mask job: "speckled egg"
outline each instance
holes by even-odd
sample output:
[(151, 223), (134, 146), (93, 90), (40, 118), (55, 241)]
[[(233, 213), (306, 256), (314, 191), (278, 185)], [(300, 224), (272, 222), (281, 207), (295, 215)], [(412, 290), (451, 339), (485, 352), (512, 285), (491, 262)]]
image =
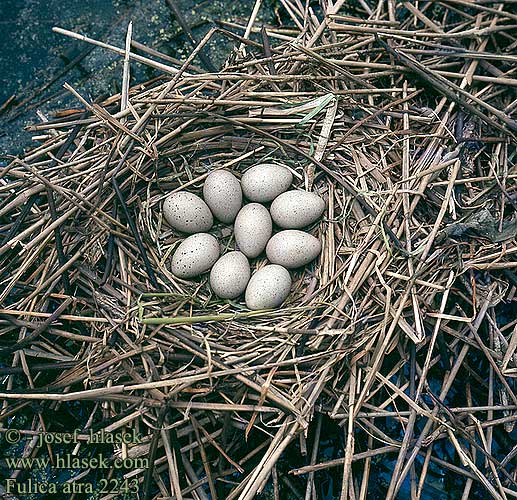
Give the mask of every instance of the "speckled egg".
[(274, 235), (269, 241), (266, 248), (266, 253), (269, 260), (273, 263), (292, 269), (306, 265), (317, 257), (321, 251), (321, 244), (319, 240), (310, 234), (299, 230), (284, 230)]
[(254, 258), (263, 252), (272, 234), (272, 221), (268, 210), (264, 206), (257, 203), (251, 203), (244, 206), (239, 212), (235, 220), (234, 227), (234, 233), (236, 242), (240, 251), (250, 258)]
[(206, 203), (216, 218), (225, 223), (229, 223), (233, 222), (242, 206), (242, 190), (239, 180), (230, 172), (226, 170), (216, 170), (208, 175), (205, 181), (203, 189), (203, 196)]
[(226, 299), (233, 299), (243, 294), (250, 279), (250, 266), (247, 258), (242, 252), (234, 251), (226, 254), (219, 258), (212, 268), (210, 274), (210, 284), (213, 291), (218, 297)]
[(179, 191), (168, 196), (165, 200), (163, 206), (163, 214), (166, 220), (172, 228), (185, 233), (198, 233), (207, 231), (213, 226), (213, 216), (207, 204), (198, 195), (184, 191)]
[(279, 195), (272, 203), (270, 209), (271, 216), (274, 222), (283, 229), (292, 229), (301, 228), (309, 225), (318, 220), (325, 210), (325, 204), (324, 200), (314, 193), (305, 191), (295, 190), (290, 190)]
[(293, 176), (289, 169), (283, 166), (274, 164), (260, 164), (251, 168), (244, 173), (241, 180), (242, 189), (244, 194), (249, 200), (263, 203), (274, 200), (277, 196), (286, 191), (290, 186), (293, 180)]
[(292, 283), (289, 271), (280, 265), (272, 264), (264, 267), (254, 273), (250, 280), (245, 293), (245, 299), (247, 307), (252, 310), (266, 309), (270, 309), (278, 307), (285, 301), (290, 291)]
[(171, 270), (174, 275), (181, 278), (191, 278), (199, 275), (209, 270), (219, 258), (220, 250), (218, 240), (213, 236), (206, 233), (199, 233), (187, 237), (178, 247), (174, 253), (171, 266)]

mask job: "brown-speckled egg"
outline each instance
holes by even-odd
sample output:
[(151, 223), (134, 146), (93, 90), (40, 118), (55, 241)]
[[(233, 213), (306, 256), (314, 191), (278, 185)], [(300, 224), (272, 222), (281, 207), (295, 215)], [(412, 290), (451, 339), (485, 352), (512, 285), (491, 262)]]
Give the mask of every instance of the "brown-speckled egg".
[(235, 240), (240, 251), (250, 258), (254, 258), (263, 252), (272, 234), (272, 221), (268, 209), (259, 203), (251, 203), (244, 206), (239, 212), (235, 220), (234, 229)]
[(218, 297), (226, 299), (233, 299), (244, 293), (250, 278), (250, 266), (247, 258), (242, 252), (234, 251), (226, 254), (219, 258), (212, 268), (210, 274), (210, 284), (213, 291)]
[(220, 251), (219, 243), (215, 237), (207, 233), (199, 233), (187, 237), (178, 247), (174, 253), (171, 266), (171, 270), (174, 275), (181, 278), (191, 278), (201, 274), (207, 271), (212, 267), (219, 257)]
[(207, 204), (198, 195), (184, 191), (179, 191), (168, 196), (165, 200), (163, 206), (163, 214), (166, 220), (172, 228), (185, 233), (199, 233), (207, 231), (213, 226), (213, 216)]
[(320, 241), (309, 233), (298, 230), (284, 230), (274, 235), (269, 241), (266, 248), (266, 253), (269, 260), (273, 263), (292, 269), (306, 265), (317, 257), (321, 251), (321, 245)]
[(226, 170), (216, 170), (209, 174), (205, 181), (203, 189), (203, 196), (206, 203), (216, 218), (225, 223), (232, 223), (235, 219), (242, 206), (242, 190), (239, 180), (230, 172)]
[(286, 299), (290, 291), (292, 283), (289, 271), (280, 265), (272, 264), (262, 268), (253, 274), (246, 289), (245, 298), (247, 307), (252, 310), (271, 309), (281, 306)]
[(283, 229), (295, 229), (307, 226), (318, 220), (325, 210), (325, 204), (324, 200), (314, 193), (305, 191), (295, 190), (290, 190), (279, 195), (272, 203), (270, 209), (271, 216), (274, 222)]
[(287, 167), (275, 164), (259, 164), (247, 170), (243, 175), (241, 181), (242, 189), (244, 194), (249, 200), (262, 203), (271, 201), (289, 188), (293, 180), (293, 176), (291, 172)]

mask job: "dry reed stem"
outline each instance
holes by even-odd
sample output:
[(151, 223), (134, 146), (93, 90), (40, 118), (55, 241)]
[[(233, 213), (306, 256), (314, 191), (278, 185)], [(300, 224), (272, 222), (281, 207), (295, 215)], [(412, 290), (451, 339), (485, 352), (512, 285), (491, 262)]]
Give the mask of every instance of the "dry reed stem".
[[(262, 2), (257, 0), (246, 25), (225, 22), (209, 31), (184, 62), (134, 42), (130, 24), (123, 49), (57, 27), (54, 31), (123, 56), (122, 92), (95, 105), (68, 86), (82, 108), (29, 127), (44, 136), (41, 144), (0, 170), (0, 267), (2, 274), (0, 321), (3, 384), (0, 431), (10, 426), (14, 415), (35, 413), (29, 403), (38, 401), (37, 417), (21, 433), (32, 437), (53, 427), (60, 408), (75, 400), (86, 410), (83, 430), (139, 428), (143, 443), (115, 448), (112, 456), (149, 457), (152, 467), (125, 472), (142, 484), (143, 498), (220, 498), (250, 500), (267, 488), (274, 497), (318, 498), (322, 473), (340, 467), (339, 498), (367, 498), (379, 489), (378, 459), (389, 465), (390, 475), (383, 491), (389, 500), (406, 493), (416, 499), (427, 493), (438, 467), (453, 476), (463, 497), (517, 498), (517, 480), (513, 466), (517, 448), (510, 435), (517, 417), (516, 235), (515, 102), (515, 19), (510, 4), (453, 0), (417, 4), (392, 0), (350, 8), (345, 1), (323, 2), (320, 12), (298, 0), (280, 0), (290, 26), (278, 28), (257, 25)], [(320, 260), (294, 274), (293, 292), (281, 310), (248, 312), (241, 301), (219, 301), (209, 290), (206, 275), (188, 282), (176, 279), (168, 269), (171, 255), (182, 237), (168, 229), (159, 206), (168, 192), (186, 189), (199, 193), (208, 172), (225, 167), (240, 176), (249, 166), (266, 161), (284, 162), (295, 175), (295, 187), (313, 189), (329, 202), (323, 221), (308, 229), (324, 243)], [(203, 49), (215, 33), (233, 39), (238, 46), (223, 70), (206, 73), (194, 62), (210, 63)], [(130, 64), (143, 63), (164, 74), (129, 89)], [(325, 432), (341, 431), (343, 444), (325, 461)], [(226, 249), (235, 246), (229, 232), (217, 224), (213, 230)], [(24, 453), (40, 453), (27, 445)], [(296, 464), (284, 465), (296, 454)]]

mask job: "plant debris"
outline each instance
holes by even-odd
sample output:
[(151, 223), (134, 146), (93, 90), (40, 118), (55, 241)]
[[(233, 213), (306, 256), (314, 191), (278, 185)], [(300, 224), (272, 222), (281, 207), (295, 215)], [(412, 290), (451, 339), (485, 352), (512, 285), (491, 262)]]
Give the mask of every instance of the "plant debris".
[[(124, 49), (63, 30), (55, 30), (161, 71), (163, 75), (129, 89), (126, 63), (123, 92), (96, 104), (67, 85), (77, 99), (76, 111), (30, 127), (41, 143), (0, 170), (0, 301), (2, 430), (15, 427), (26, 437), (45, 431), (136, 429), (142, 437), (139, 443), (110, 446), (110, 459), (148, 457), (150, 467), (121, 471), (122, 477), (137, 480), (144, 499), (182, 499), (322, 498), (323, 475), (338, 468), (340, 483), (329, 487), (334, 498), (422, 498), (440, 488), (451, 498), (516, 498), (515, 443), (517, 353), (515, 204), (517, 200), (515, 130), (515, 17), (508, 2), (489, 4), (450, 0), (434, 2), (325, 2), (317, 9), (292, 0), (281, 0), (289, 25), (257, 27), (258, 0), (247, 26), (227, 23), (211, 29), (180, 67), (154, 53), (135, 53), (130, 34)], [(206, 275), (186, 283), (170, 273), (170, 257), (180, 241), (163, 222), (160, 206), (168, 192), (187, 189), (198, 194), (208, 173), (222, 167), (240, 176), (247, 167), (274, 159), (291, 166), (297, 188), (310, 188), (328, 200), (328, 209), (314, 231), (322, 244), (321, 257), (293, 278), (293, 289), (282, 310), (249, 312), (242, 304), (212, 296)], [(236, 49), (221, 71), (208, 73), (193, 64), (216, 33), (236, 40)], [(51, 445), (37, 449), (29, 438), (18, 452), (24, 456), (52, 456), (60, 451)], [(231, 233), (220, 228), (218, 238), (231, 248)], [(21, 481), (28, 471), (9, 472)], [(88, 470), (67, 479), (80, 482)], [(324, 438), (332, 431), (336, 437), (330, 445)], [(84, 444), (75, 453), (89, 453)]]

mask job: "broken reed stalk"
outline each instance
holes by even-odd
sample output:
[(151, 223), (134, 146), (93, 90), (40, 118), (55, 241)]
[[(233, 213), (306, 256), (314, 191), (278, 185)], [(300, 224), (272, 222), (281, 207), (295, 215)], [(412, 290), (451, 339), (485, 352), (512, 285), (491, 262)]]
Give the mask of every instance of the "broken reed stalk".
[[(423, 4), (389, 1), (372, 9), (365, 0), (356, 8), (341, 0), (316, 12), (290, 0), (281, 0), (289, 28), (261, 27), (257, 21), (262, 2), (256, 1), (248, 24), (222, 23), (208, 33), (183, 63), (133, 41), (129, 26), (124, 49), (55, 27), (55, 31), (124, 57), (122, 93), (92, 104), (68, 85), (85, 110), (31, 126), (33, 131), (50, 135), (40, 146), (2, 167), (0, 180), (1, 260), (0, 355), (4, 364), (0, 432), (28, 415), (24, 436), (66, 428), (60, 410), (74, 400), (82, 405), (66, 407), (86, 429), (138, 428), (143, 441), (114, 449), (112, 456), (149, 457), (153, 465), (125, 472), (139, 482), (145, 499), (188, 496), (250, 500), (266, 489), (275, 497), (319, 498), (323, 476), (330, 468), (340, 473), (332, 494), (336, 497), (366, 499), (379, 493), (392, 500), (410, 490), (415, 498), (435, 492), (433, 476), (447, 469), (449, 494), (465, 498), (517, 498), (514, 427), (517, 416), (515, 377), (517, 372), (516, 181), (514, 49), (517, 45), (509, 4), (486, 5), (455, 0)], [(282, 310), (248, 312), (240, 301), (220, 301), (212, 295), (205, 276), (184, 283), (169, 272), (170, 256), (182, 238), (168, 229), (159, 210), (166, 193), (186, 188), (197, 193), (210, 170), (226, 167), (239, 175), (250, 165), (278, 161), (292, 169), (296, 188), (311, 187), (329, 202), (325, 218), (311, 230), (324, 244), (319, 260), (304, 271), (295, 271), (292, 293)], [(216, 32), (237, 42), (239, 48), (223, 70), (206, 73), (194, 65), (196, 55), (208, 62), (203, 48)], [(147, 64), (164, 76), (129, 89), (130, 63)], [(234, 248), (231, 237), (218, 226), (213, 229), (226, 249)], [(37, 453), (26, 440), (22, 454)], [(380, 459), (390, 475), (383, 476), (377, 464)], [(148, 58), (131, 52), (132, 46), (148, 54)]]

